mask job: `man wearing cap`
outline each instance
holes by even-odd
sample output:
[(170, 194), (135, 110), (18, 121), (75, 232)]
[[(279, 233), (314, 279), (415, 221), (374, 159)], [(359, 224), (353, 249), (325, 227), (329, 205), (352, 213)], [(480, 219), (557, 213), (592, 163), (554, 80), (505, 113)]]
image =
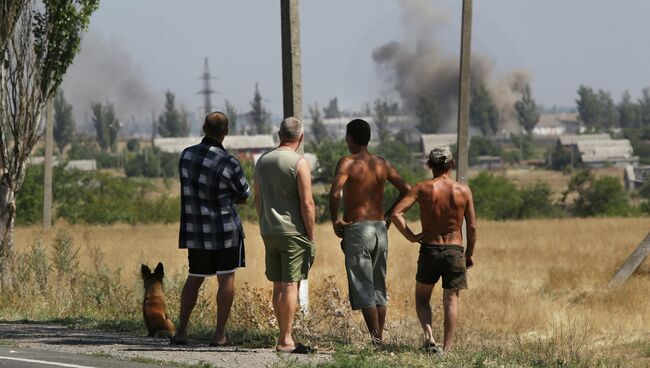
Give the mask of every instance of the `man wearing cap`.
[[(430, 153), (427, 164), (433, 173), (433, 179), (423, 181), (414, 186), (408, 193), (393, 209), (391, 218), (397, 228), (410, 242), (421, 242), (416, 279), (416, 311), (425, 336), (424, 348), (429, 352), (440, 352), (433, 337), (431, 325), (432, 317), (430, 300), (434, 284), (442, 277), (444, 316), (444, 341), (443, 350), (447, 351), (452, 348), (458, 316), (459, 290), (467, 288), (466, 269), (471, 268), (473, 264), (473, 255), (476, 239), (476, 218), (471, 190), (468, 186), (457, 182), (450, 178), (450, 172), (455, 163), (449, 146), (436, 146)], [(422, 233), (417, 235), (408, 227), (403, 215), (416, 201), (419, 205), (421, 219)], [(466, 221), (467, 233), (467, 249), (462, 247), (462, 220)]]
[[(341, 246), (345, 255), (345, 262), (348, 279), (350, 302), (353, 310), (361, 310), (374, 344), (381, 344), (387, 307), (385, 278), (386, 274), (387, 248), (387, 219), (391, 209), (385, 213), (382, 208), (384, 185), (387, 180), (400, 191), (400, 198), (407, 193), (410, 188), (388, 161), (383, 158), (370, 154), (367, 146), (371, 135), (369, 123), (360, 119), (355, 119), (348, 124), (346, 130), (346, 142), (351, 155), (342, 158), (338, 163), (335, 176), (329, 196), (329, 201), (331, 218), (336, 235), (342, 238)], [(344, 218), (339, 220), (339, 206), (342, 191)]]

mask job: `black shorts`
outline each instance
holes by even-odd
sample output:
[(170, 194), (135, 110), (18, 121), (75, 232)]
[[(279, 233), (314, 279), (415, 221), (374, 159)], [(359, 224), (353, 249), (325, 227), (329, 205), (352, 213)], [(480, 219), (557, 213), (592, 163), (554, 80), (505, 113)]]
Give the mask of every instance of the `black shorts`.
[(435, 284), (442, 276), (442, 285), (443, 289), (467, 289), (466, 265), (466, 261), (463, 247), (458, 245), (444, 244), (421, 244), (418, 266), (416, 276), (417, 281), (424, 284)]
[(243, 243), (241, 246), (217, 250), (188, 249), (189, 275), (194, 276), (204, 277), (230, 273), (234, 272), (238, 267), (245, 267), (245, 251)]

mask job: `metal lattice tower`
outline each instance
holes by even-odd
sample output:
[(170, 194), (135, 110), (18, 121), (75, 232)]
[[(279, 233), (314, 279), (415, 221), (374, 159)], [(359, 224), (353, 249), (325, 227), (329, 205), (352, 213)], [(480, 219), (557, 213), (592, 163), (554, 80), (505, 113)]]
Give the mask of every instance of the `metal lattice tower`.
[(202, 74), (199, 78), (203, 83), (203, 88), (197, 93), (204, 96), (204, 112), (206, 115), (212, 111), (211, 96), (218, 92), (212, 89), (211, 84), (211, 80), (216, 79), (211, 76), (209, 69), (208, 63), (208, 59), (205, 57), (204, 64), (204, 70)]

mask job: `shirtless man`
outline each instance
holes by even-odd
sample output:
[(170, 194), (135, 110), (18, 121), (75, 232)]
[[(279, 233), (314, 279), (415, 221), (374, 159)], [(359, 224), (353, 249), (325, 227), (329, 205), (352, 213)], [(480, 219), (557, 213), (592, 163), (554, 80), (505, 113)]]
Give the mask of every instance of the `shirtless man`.
[[(386, 179), (401, 192), (398, 201), (411, 189), (387, 160), (369, 153), (367, 147), (370, 137), (370, 126), (365, 120), (356, 119), (347, 124), (346, 141), (351, 155), (344, 157), (338, 162), (335, 178), (329, 195), (330, 211), (334, 231), (342, 240), (341, 245), (345, 255), (345, 262), (348, 279), (350, 302), (353, 310), (361, 310), (374, 344), (381, 344), (386, 312), (386, 289), (385, 285), (387, 250), (387, 220), (390, 210), (385, 213), (382, 209), (384, 186)], [(339, 207), (342, 190), (344, 213), (343, 220), (339, 219)]]
[[(443, 350), (447, 351), (452, 348), (458, 317), (459, 289), (467, 289), (466, 269), (473, 267), (473, 255), (476, 239), (476, 219), (471, 191), (468, 186), (450, 179), (450, 171), (454, 164), (453, 156), (449, 146), (437, 146), (429, 154), (428, 165), (433, 171), (433, 179), (423, 181), (414, 186), (409, 192), (393, 209), (391, 217), (397, 229), (411, 242), (421, 242), (416, 279), (416, 288), (415, 293), (417, 314), (424, 332), (425, 339), (424, 348), (431, 352), (440, 352), (432, 335), (431, 322), (432, 316), (430, 300), (433, 288), (438, 279), (442, 276), (444, 316), (444, 341)], [(417, 200), (420, 208), (422, 233), (416, 236), (408, 227), (403, 215)], [(466, 220), (467, 234), (467, 249), (462, 248), (462, 221)]]

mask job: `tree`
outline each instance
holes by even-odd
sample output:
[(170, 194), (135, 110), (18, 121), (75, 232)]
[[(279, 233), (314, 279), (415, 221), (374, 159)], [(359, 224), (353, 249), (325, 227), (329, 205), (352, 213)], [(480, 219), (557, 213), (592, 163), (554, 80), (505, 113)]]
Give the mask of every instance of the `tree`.
[(325, 140), (329, 138), (329, 134), (327, 128), (323, 122), (321, 118), (320, 111), (318, 104), (314, 103), (313, 105), (309, 107), (309, 113), (312, 119), (311, 132), (311, 137), (316, 144)]
[(54, 121), (53, 134), (60, 154), (62, 154), (66, 146), (71, 142), (75, 129), (75, 122), (72, 110), (72, 105), (68, 104), (65, 98), (62, 90), (59, 90), (56, 95), (54, 101)]
[(428, 93), (418, 97), (416, 106), (415, 107), (415, 112), (420, 122), (418, 128), (421, 133), (437, 133), (439, 128), (439, 118), (437, 102), (433, 93)]
[(630, 214), (629, 199), (619, 178), (608, 176), (598, 178), (588, 171), (583, 171), (572, 176), (569, 182), (568, 189), (563, 196), (565, 201), (569, 193), (575, 192), (577, 196), (573, 203), (572, 209), (575, 215), (584, 217), (608, 215), (609, 216), (622, 216)]
[(617, 113), (617, 109), (611, 97), (610, 93), (602, 90), (595, 92), (592, 88), (581, 85), (578, 91), (579, 99), (576, 101), (580, 119), (585, 124), (587, 128), (593, 131), (598, 131), (618, 125)]
[(515, 103), (515, 109), (517, 112), (517, 117), (520, 125), (525, 129), (528, 134), (532, 134), (533, 129), (539, 121), (540, 113), (535, 101), (532, 97), (530, 86), (527, 82), (523, 87), (521, 99)]
[(622, 96), (622, 98), (618, 106), (619, 123), (622, 128), (636, 128), (638, 125), (640, 117), (640, 106), (631, 101), (631, 97), (629, 92), (625, 91)]
[(639, 100), (639, 127), (650, 127), (650, 88), (644, 88), (642, 91), (642, 96)]
[(481, 83), (477, 86), (472, 86), (471, 90), (470, 105), (470, 123), (480, 129), (483, 135), (493, 135), (497, 133), (499, 128), (499, 112), (492, 98), (488, 89), (484, 83)]
[(270, 115), (267, 111), (262, 102), (262, 97), (260, 93), (258, 88), (258, 84), (256, 82), (255, 89), (254, 98), (250, 103), (251, 107), (251, 111), (249, 113), (250, 120), (253, 125), (253, 134), (268, 134), (271, 132), (271, 128), (269, 122)]
[(0, 287), (4, 289), (12, 286), (11, 264), (13, 260), (13, 234), (15, 215), (15, 200), (24, 180), (27, 160), (38, 139), (44, 110), (48, 100), (53, 97), (79, 48), (81, 37), (89, 22), (91, 14), (98, 8), (98, 0), (70, 0), (28, 1), (4, 1), (0, 9), (0, 50), (3, 61), (0, 65), (0, 169), (0, 234)]
[(390, 133), (388, 128), (389, 124), (389, 116), (394, 114), (396, 104), (390, 104), (387, 100), (377, 99), (374, 102), (374, 122), (377, 127), (378, 131), (379, 141), (383, 143), (388, 140)]
[(337, 96), (329, 100), (328, 106), (324, 107), (323, 109), (324, 117), (325, 119), (338, 118), (341, 116), (338, 105), (338, 101)]
[(165, 112), (159, 116), (157, 125), (158, 131), (161, 137), (184, 137), (189, 136), (190, 128), (187, 113), (183, 110), (178, 110), (175, 105), (175, 94), (168, 90), (165, 94)]
[(237, 134), (238, 130), (238, 112), (235, 106), (227, 100), (225, 100), (225, 113), (228, 118), (229, 124), (229, 133), (232, 134)]
[(102, 150), (114, 152), (116, 148), (117, 140), (117, 136), (120, 126), (120, 121), (116, 118), (113, 105), (109, 103), (104, 104), (100, 103), (91, 103), (92, 119), (96, 134), (97, 141)]

